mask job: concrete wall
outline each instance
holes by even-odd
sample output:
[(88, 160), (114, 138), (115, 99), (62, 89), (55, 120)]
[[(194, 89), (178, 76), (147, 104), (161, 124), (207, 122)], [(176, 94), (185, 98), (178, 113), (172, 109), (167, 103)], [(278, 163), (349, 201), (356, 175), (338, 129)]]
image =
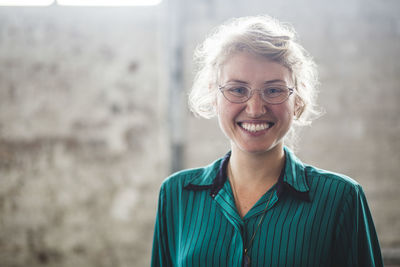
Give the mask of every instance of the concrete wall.
[[(170, 158), (167, 109), (168, 49), (169, 36), (165, 25), (169, 18), (167, 0), (157, 7), (139, 8), (72, 8), (52, 6), (45, 8), (20, 8), (0, 7), (0, 266), (148, 266), (157, 196), (160, 183), (169, 174)], [(304, 161), (353, 177), (364, 186), (382, 245), (386, 249), (400, 248), (399, 178), (400, 147), (399, 92), (400, 56), (400, 3), (395, 0), (284, 1), (190, 0), (183, 3), (182, 8), (186, 22), (183, 26), (184, 60), (183, 64), (185, 89), (189, 89), (193, 75), (191, 58), (194, 47), (212, 27), (233, 16), (267, 13), (292, 23), (299, 32), (302, 42), (315, 58), (320, 67), (321, 83), (320, 103), (327, 113), (309, 128), (304, 129), (297, 153)], [(215, 121), (196, 119), (187, 112), (184, 122), (186, 168), (206, 164), (225, 153), (229, 148)]]
[(50, 7), (46, 8), (0, 8), (0, 266), (100, 266), (146, 266), (148, 262), (158, 185), (168, 170), (168, 146), (165, 128), (162, 78), (159, 51), (159, 11), (150, 9), (95, 9)]

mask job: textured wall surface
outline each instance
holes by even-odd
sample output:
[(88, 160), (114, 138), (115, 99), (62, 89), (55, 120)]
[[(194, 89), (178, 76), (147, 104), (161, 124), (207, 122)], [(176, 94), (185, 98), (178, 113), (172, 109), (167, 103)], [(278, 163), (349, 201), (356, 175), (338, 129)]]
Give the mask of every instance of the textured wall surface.
[(161, 177), (166, 175), (168, 167), (167, 155), (168, 151), (163, 114), (163, 88), (160, 84), (161, 80), (158, 44), (159, 33), (157, 21), (159, 14), (157, 10), (143, 9), (97, 9), (51, 7), (47, 8), (0, 8), (0, 266), (100, 266), (148, 266), (156, 198)]
[[(169, 173), (170, 155), (167, 108), (168, 30), (165, 25), (169, 17), (167, 0), (157, 7), (141, 8), (70, 8), (53, 6), (45, 8), (22, 8), (0, 7), (0, 266), (148, 266), (159, 185)], [(183, 70), (185, 89), (189, 88), (193, 76), (192, 53), (195, 46), (211, 28), (231, 17), (266, 13), (292, 23), (298, 31), (301, 41), (313, 56), (320, 67), (321, 84), (320, 103), (327, 113), (303, 131), (297, 154), (305, 161), (320, 167), (349, 175), (363, 184), (375, 221), (382, 247), (386, 249), (400, 248), (399, 174), (400, 168), (400, 89), (400, 15), (400, 2), (393, 0), (308, 1), (296, 0), (287, 1), (189, 0), (181, 5), (185, 22), (182, 26), (184, 55)], [(225, 153), (229, 147), (215, 120), (196, 119), (187, 112), (184, 122), (185, 159), (184, 166), (193, 167), (206, 164)]]

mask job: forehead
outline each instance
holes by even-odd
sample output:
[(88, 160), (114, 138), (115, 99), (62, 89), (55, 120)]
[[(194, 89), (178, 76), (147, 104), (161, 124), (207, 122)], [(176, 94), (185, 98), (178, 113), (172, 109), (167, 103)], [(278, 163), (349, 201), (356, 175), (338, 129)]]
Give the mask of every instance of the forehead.
[(236, 82), (241, 82), (253, 85), (264, 84), (273, 81), (279, 81), (288, 85), (292, 83), (291, 74), (288, 68), (279, 63), (262, 56), (258, 56), (247, 52), (238, 52), (228, 57), (221, 66), (219, 72), (219, 83)]

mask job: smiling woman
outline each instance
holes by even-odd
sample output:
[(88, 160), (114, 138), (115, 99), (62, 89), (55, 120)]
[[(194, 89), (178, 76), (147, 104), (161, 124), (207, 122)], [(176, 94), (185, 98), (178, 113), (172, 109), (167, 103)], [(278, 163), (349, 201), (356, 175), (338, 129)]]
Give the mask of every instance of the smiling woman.
[[(253, 94), (254, 89), (248, 89), (247, 97), (239, 101), (243, 103), (231, 101), (232, 98), (227, 98), (226, 90), (224, 95), (218, 93), (216, 107), (220, 126), (222, 130), (231, 142), (232, 154), (237, 155), (234, 151), (238, 149), (242, 151), (251, 152), (263, 152), (274, 149), (278, 145), (277, 149), (282, 150), (283, 143), (282, 140), (291, 126), (294, 115), (295, 104), (294, 97), (289, 97), (289, 87), (293, 87), (294, 83), (289, 70), (280, 64), (252, 54), (247, 52), (237, 52), (227, 59), (221, 69), (219, 77), (219, 82), (223, 84), (227, 84), (240, 81), (240, 83), (249, 86), (249, 88), (263, 88), (260, 93)], [(267, 98), (263, 92), (268, 91), (272, 89), (277, 90), (273, 88), (282, 88), (281, 97)], [(276, 103), (276, 98), (280, 100)]]
[(220, 128), (230, 142), (231, 150), (222, 158), (205, 167), (177, 172), (163, 182), (160, 191), (153, 246), (152, 266), (228, 266), (232, 267), (249, 266), (346, 266), (350, 267), (383, 266), (378, 239), (362, 187), (354, 180), (344, 175), (327, 171), (302, 163), (286, 145), (288, 133), (297, 125), (305, 125), (311, 121), (315, 104), (316, 68), (312, 59), (295, 39), (295, 32), (291, 27), (267, 16), (237, 18), (221, 26), (198, 47), (195, 55), (200, 67), (190, 95), (190, 103), (193, 113), (206, 118), (217, 116)]

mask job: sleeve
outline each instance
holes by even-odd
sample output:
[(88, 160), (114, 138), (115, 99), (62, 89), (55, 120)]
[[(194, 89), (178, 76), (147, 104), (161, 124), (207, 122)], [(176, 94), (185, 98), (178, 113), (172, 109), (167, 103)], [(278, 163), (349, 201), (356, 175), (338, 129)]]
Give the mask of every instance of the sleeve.
[(156, 217), (154, 234), (153, 241), (152, 253), (151, 264), (152, 267), (165, 267), (172, 266), (172, 263), (168, 247), (167, 236), (166, 224), (165, 211), (165, 189), (163, 185), (160, 191), (158, 203), (157, 213)]
[(333, 266), (366, 267), (372, 266), (377, 267), (383, 266), (383, 262), (378, 239), (372, 218), (365, 195), (360, 185), (356, 185), (345, 195), (344, 202), (340, 215), (339, 214), (338, 226), (335, 233), (335, 243), (334, 248), (335, 252), (333, 258), (334, 262)]

